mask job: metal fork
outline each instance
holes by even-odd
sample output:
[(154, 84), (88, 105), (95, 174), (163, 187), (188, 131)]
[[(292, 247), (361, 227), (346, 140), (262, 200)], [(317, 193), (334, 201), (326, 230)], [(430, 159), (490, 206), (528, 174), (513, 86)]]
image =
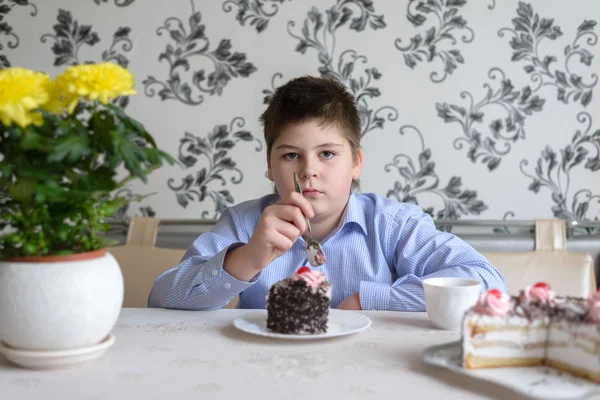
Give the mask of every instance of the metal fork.
[[(307, 258), (309, 262), (312, 266), (318, 266), (322, 265), (326, 262), (326, 258), (320, 243), (312, 238), (312, 234), (311, 227), (309, 219), (305, 216), (307, 226), (308, 234), (308, 238), (306, 242), (306, 247), (305, 249)], [(301, 189), (297, 173), (294, 171), (294, 178), (295, 190), (302, 195), (302, 189)]]

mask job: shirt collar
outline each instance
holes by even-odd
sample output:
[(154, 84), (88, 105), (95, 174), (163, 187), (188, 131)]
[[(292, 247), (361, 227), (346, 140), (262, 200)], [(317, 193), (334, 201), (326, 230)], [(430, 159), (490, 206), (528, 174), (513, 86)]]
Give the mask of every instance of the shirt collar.
[(350, 196), (346, 207), (339, 224), (340, 229), (345, 225), (351, 223), (358, 224), (356, 225), (360, 226), (364, 233), (367, 234), (367, 230), (365, 217), (365, 213), (357, 197), (356, 193), (352, 192)]

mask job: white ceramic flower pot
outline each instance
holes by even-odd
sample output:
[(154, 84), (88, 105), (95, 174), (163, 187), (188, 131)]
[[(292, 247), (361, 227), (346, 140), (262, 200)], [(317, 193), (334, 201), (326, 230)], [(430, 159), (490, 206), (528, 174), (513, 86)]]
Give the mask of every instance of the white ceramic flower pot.
[(54, 258), (41, 258), (36, 260), (0, 261), (0, 340), (10, 347), (27, 350), (65, 350), (94, 345), (102, 341), (113, 329), (123, 304), (124, 286), (122, 273), (116, 260), (109, 252), (99, 251)]

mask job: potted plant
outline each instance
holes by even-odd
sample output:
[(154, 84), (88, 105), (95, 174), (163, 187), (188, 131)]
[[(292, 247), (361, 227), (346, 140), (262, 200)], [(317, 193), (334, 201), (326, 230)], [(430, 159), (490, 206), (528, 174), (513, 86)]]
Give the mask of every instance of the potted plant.
[(166, 163), (173, 164), (173, 158), (158, 148), (152, 137), (141, 123), (130, 117), (112, 102), (116, 98), (135, 94), (133, 76), (125, 69), (114, 63), (102, 63), (71, 66), (53, 80), (46, 74), (21, 68), (11, 68), (0, 71), (0, 338), (3, 346), (26, 351), (51, 351), (86, 348), (102, 342), (110, 333), (119, 315), (123, 299), (123, 279), (118, 263), (105, 248), (110, 244), (103, 235), (108, 229), (105, 219), (134, 198), (110, 196), (115, 191), (137, 177), (146, 183), (148, 173)]

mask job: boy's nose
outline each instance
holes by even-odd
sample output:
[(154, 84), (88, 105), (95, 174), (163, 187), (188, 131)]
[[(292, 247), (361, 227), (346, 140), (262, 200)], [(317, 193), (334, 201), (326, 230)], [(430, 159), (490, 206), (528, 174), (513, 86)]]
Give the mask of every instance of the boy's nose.
[(314, 157), (308, 155), (301, 160), (300, 170), (298, 173), (299, 177), (304, 180), (313, 178), (318, 175), (318, 164), (319, 160)]
[(298, 175), (301, 177), (299, 178), (304, 179), (312, 178), (316, 177), (316, 173), (302, 173)]
[(310, 167), (311, 166), (304, 165), (299, 174), (299, 177), (302, 179), (307, 179), (311, 178), (316, 177), (317, 174), (315, 169)]

